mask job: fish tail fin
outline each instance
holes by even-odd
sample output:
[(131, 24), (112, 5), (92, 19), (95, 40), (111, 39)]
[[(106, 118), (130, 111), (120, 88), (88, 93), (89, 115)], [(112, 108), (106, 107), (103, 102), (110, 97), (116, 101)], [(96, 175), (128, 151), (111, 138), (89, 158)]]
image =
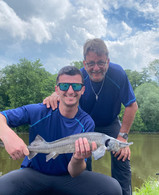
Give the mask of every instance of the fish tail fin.
[(46, 162), (48, 162), (51, 158), (55, 159), (59, 154), (55, 152), (51, 152), (53, 153), (48, 153), (50, 154), (46, 155)]
[(30, 160), (37, 155), (37, 153), (32, 151), (31, 150), (28, 156), (29, 161)]
[[(35, 138), (35, 139), (28, 147), (28, 149), (30, 149), (30, 147), (36, 147), (40, 145), (42, 144), (40, 143), (45, 143), (46, 141), (39, 135), (38, 134)], [(28, 160), (29, 158), (29, 160), (36, 156), (37, 154), (37, 152), (31, 151), (29, 150)]]

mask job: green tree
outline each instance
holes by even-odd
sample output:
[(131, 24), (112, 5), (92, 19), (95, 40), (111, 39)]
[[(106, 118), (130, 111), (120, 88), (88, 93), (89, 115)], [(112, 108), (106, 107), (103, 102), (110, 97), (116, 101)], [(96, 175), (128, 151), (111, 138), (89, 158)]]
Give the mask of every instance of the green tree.
[(34, 103), (42, 102), (43, 98), (50, 94), (54, 89), (55, 81), (55, 79), (52, 74), (48, 72), (43, 68), (42, 67), (42, 63), (41, 65), (40, 60), (36, 60), (35, 62), (31, 62), (25, 59), (21, 59), (20, 61), (21, 62), (16, 65), (15, 64), (6, 67), (1, 71), (3, 76), (2, 75), (0, 86), (1, 92), (4, 88), (5, 99), (6, 97), (8, 98), (6, 102), (9, 108), (13, 108), (27, 104)]
[[(3, 69), (1, 70), (0, 85), (0, 102), (1, 100), (0, 109), (2, 110), (6, 109), (15, 108), (23, 105), (42, 102), (42, 100), (53, 92), (54, 90), (55, 83), (56, 79), (56, 75), (53, 75), (45, 70), (40, 62), (40, 60), (36, 60), (35, 62), (31, 62), (25, 59), (20, 59), (20, 63), (7, 66)], [(21, 130), (21, 129), (26, 130), (27, 128), (21, 127), (23, 128), (17, 128)]]
[(151, 80), (147, 69), (143, 69), (143, 71), (141, 72), (133, 71), (128, 69), (126, 70), (125, 71), (131, 84), (133, 88), (134, 91), (135, 89), (135, 88), (142, 84), (146, 82), (151, 82)]
[(154, 83), (145, 83), (136, 88), (135, 93), (137, 100), (141, 116), (145, 125), (146, 125), (147, 129), (147, 131), (159, 131), (159, 87)]
[(83, 66), (83, 62), (81, 61), (74, 61), (70, 63), (72, 64), (70, 65), (77, 67), (75, 68), (81, 69)]
[(159, 59), (156, 59), (152, 62), (151, 62), (148, 68), (149, 71), (151, 76), (155, 79), (155, 80), (159, 85)]
[[(139, 109), (136, 113), (136, 115), (133, 123), (131, 127), (131, 130), (134, 131), (146, 131), (147, 129), (144, 123), (143, 122), (142, 117), (141, 119), (141, 115)], [(122, 103), (121, 109), (121, 113), (120, 111), (119, 118), (122, 123), (122, 121), (123, 117), (125, 108)]]

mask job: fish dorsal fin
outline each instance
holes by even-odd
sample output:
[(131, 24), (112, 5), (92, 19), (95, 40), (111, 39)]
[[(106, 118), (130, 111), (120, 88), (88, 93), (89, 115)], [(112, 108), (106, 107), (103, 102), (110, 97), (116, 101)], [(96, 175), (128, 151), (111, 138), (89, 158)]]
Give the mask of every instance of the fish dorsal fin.
[(35, 138), (35, 140), (29, 145), (32, 146), (36, 146), (40, 144), (41, 142), (44, 143), (46, 141), (39, 135), (38, 134)]

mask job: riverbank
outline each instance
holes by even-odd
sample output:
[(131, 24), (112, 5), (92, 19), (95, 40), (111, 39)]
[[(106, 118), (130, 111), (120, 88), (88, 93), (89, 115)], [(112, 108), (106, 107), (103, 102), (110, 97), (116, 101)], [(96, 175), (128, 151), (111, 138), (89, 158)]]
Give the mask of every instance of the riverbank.
[(141, 187), (142, 188), (136, 188), (134, 193), (133, 191), (133, 195), (151, 195), (149, 194), (154, 195), (158, 195), (159, 193), (159, 180), (154, 178), (150, 178), (146, 181), (145, 181)]

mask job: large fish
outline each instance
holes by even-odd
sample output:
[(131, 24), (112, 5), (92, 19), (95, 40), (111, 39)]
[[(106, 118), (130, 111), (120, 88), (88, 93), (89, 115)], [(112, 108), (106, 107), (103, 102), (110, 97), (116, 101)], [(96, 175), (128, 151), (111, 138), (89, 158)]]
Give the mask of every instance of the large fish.
[(28, 147), (30, 153), (28, 157), (30, 159), (31, 159), (39, 153), (45, 153), (49, 155), (46, 155), (46, 161), (48, 161), (53, 158), (54, 160), (59, 154), (70, 153), (74, 153), (75, 151), (75, 141), (81, 137), (82, 138), (87, 138), (88, 142), (91, 144), (92, 141), (95, 141), (97, 145), (97, 149), (94, 151), (92, 151), (92, 154), (95, 160), (97, 160), (103, 156), (104, 156), (106, 150), (111, 151), (117, 152), (120, 149), (130, 145), (134, 143), (132, 142), (128, 143), (122, 142), (116, 139), (106, 135), (106, 134), (94, 132), (88, 132), (90, 133), (85, 133), (77, 134), (62, 138), (52, 142), (46, 142), (41, 136), (37, 135), (35, 139)]

